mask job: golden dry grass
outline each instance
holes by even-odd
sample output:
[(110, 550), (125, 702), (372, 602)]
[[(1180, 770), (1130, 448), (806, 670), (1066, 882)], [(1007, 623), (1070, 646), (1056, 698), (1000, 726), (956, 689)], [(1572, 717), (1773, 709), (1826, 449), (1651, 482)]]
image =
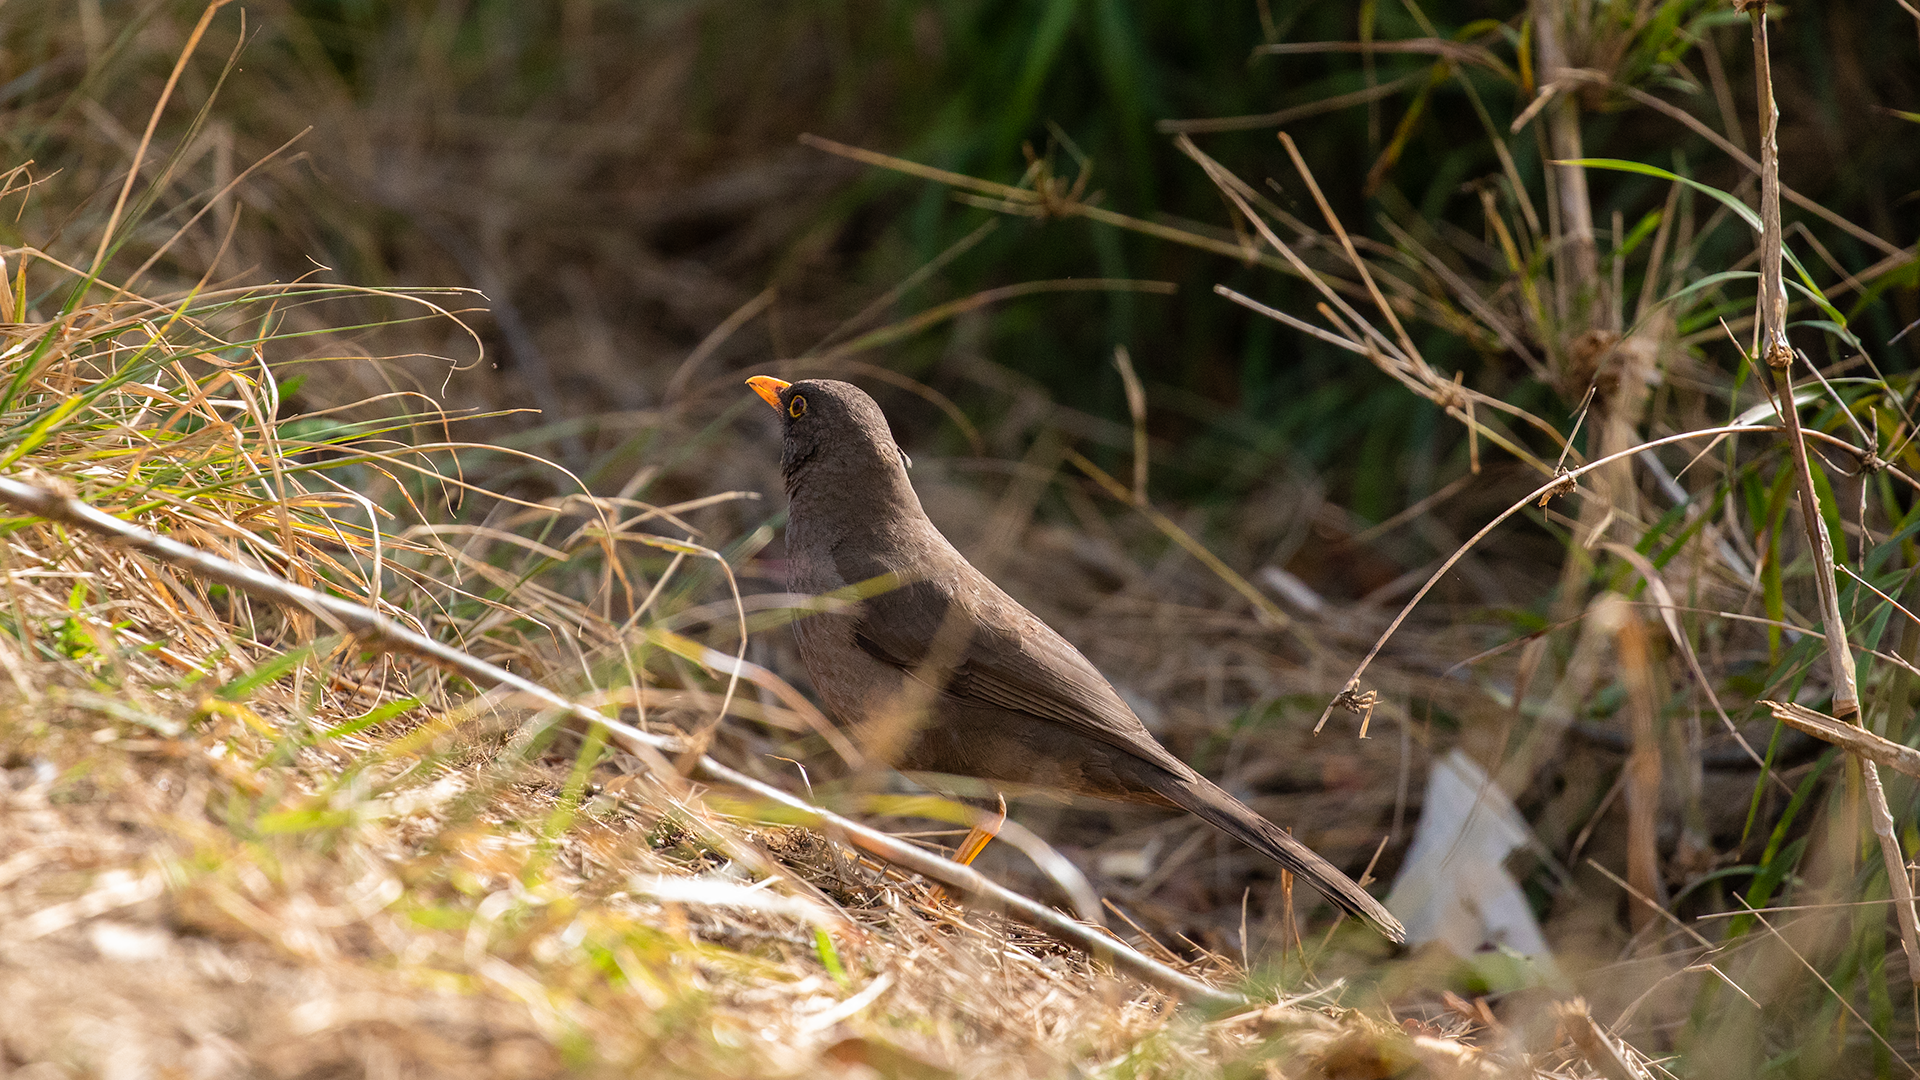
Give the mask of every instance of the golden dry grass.
[[(0, 728), (7, 782), (0, 860), (0, 999), (8, 1008), (8, 1061), (98, 1075), (551, 1075), (641, 1069), (651, 1076), (1050, 1076), (1076, 1069), (1103, 1075), (1185, 1075), (1258, 1059), (1285, 1070), (1368, 1076), (1424, 1062), (1438, 1075), (1507, 1075), (1487, 1053), (1439, 1036), (1468, 1022), (1405, 1031), (1362, 1013), (1290, 1005), (1209, 1021), (1003, 918), (965, 911), (798, 828), (748, 828), (649, 780), (640, 761), (619, 758), (600, 764), (534, 749), (545, 727), (509, 702), (470, 698), (407, 661), (356, 657), (293, 625), (260, 639), (278, 617), (79, 532), (15, 521), (7, 546), (9, 618), (19, 636), (0, 640), (0, 663), (11, 678)], [(744, 873), (703, 837), (725, 832), (778, 858), (815, 887), (798, 892)], [(194, 520), (167, 509), (147, 518), (178, 535)], [(247, 534), (247, 523), (223, 519), (225, 535)]]
[[(720, 801), (554, 726), (551, 718), (402, 656), (364, 654), (308, 612), (279, 610), (79, 530), (19, 516), (6, 519), (0, 722), (7, 810), (0, 822), (0, 993), (8, 1067), (80, 1075), (545, 1075), (616, 1072), (695, 1076), (1158, 1076), (1214, 1073), (1234, 1062), (1294, 1074), (1382, 1075), (1423, 1064), (1437, 1075), (1508, 1075), (1519, 1038), (1464, 1003), (1404, 1030), (1378, 1009), (1342, 1009), (1342, 984), (1315, 985), (1305, 1002), (1210, 1019), (992, 913), (969, 911), (806, 830), (744, 823), (752, 803)], [(368, 294), (321, 286), (193, 288), (157, 297), (99, 280), (43, 251), (15, 248), (7, 375), (10, 471), (186, 543), (367, 603), (409, 626), (608, 705), (645, 703), (648, 724), (711, 729), (725, 683), (681, 658), (701, 655), (679, 632), (705, 627), (719, 647), (739, 643), (714, 582), (675, 592), (705, 550), (683, 517), (739, 496), (723, 493), (668, 507), (626, 498), (517, 498), (467, 476), (460, 459), (500, 451), (449, 439), (459, 426), (427, 397), (409, 391), (290, 416), (279, 359), (400, 383), (420, 361), (370, 359), (356, 336), (329, 346), (323, 305)], [(1148, 604), (1087, 613), (1122, 627), (1107, 642), (1177, 639), (1198, 655), (1217, 631), (1245, 643), (1258, 628), (1203, 614), (1218, 580), (1204, 573)], [(737, 698), (735, 713), (716, 734), (736, 753), (774, 747), (754, 732), (807, 731), (790, 693)], [(717, 836), (764, 851), (798, 876), (759, 878), (722, 854)], [(1162, 651), (1139, 684), (1168, 695), (1199, 660)], [(1178, 962), (1229, 984), (1244, 974), (1217, 952)], [(1314, 838), (1336, 852), (1371, 842), (1365, 829)], [(1213, 653), (1215, 692), (1249, 693)], [(1263, 701), (1312, 689), (1311, 680), (1257, 686)], [(446, 297), (382, 294), (436, 312)], [(783, 766), (747, 752), (754, 769), (791, 781)], [(1485, 1049), (1450, 1037), (1478, 1025)]]

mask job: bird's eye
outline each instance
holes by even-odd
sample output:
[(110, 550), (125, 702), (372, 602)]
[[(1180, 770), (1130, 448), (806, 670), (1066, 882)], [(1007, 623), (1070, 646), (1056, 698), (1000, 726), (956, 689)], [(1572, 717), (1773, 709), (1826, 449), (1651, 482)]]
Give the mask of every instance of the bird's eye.
[(803, 396), (795, 395), (790, 400), (787, 411), (791, 417), (797, 419), (805, 415), (807, 408), (807, 401)]

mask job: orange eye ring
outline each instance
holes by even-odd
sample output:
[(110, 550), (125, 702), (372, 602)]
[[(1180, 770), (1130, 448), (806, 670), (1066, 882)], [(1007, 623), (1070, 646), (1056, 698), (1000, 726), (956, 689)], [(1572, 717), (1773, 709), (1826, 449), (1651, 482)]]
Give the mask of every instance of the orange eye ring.
[(787, 411), (792, 418), (797, 419), (805, 415), (807, 408), (806, 398), (800, 395), (794, 395), (789, 402)]

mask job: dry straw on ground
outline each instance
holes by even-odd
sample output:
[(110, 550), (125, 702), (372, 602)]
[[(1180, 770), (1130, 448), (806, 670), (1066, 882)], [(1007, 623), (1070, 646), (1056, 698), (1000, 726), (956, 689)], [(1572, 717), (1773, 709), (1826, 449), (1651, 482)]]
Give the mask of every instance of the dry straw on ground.
[[(15, 519), (5, 551), (12, 636), (0, 645), (14, 700), (7, 710), (4, 996), (16, 1024), (4, 1038), (12, 1062), (62, 1061), (85, 1071), (308, 1075), (315, 1069), (516, 1075), (640, 1065), (688, 1075), (1051, 1075), (1068, 1066), (1173, 1074), (1249, 1057), (1331, 1072), (1427, 1065), (1440, 1075), (1510, 1075), (1512, 1048), (1482, 1049), (1307, 1002), (1211, 1020), (996, 915), (971, 912), (804, 829), (741, 826), (756, 806), (691, 788), (657, 752), (602, 761), (597, 728), (570, 752), (541, 751), (562, 715), (530, 698), (445, 679), (416, 654), (373, 652), (411, 640), (336, 602), (262, 606), (259, 579), (300, 578), (362, 588), (383, 561), (423, 596), (384, 590), (377, 601), (395, 617), (475, 645), (490, 642), (489, 620), (593, 628), (593, 612), (535, 588), (511, 591), (455, 624), (449, 591), (424, 619), (410, 601), (434, 599), (431, 566), (474, 570), (474, 551), (444, 548), (445, 530), (344, 526), (333, 475), (359, 461), (429, 463), (440, 446), (370, 449), (353, 435), (294, 446), (244, 402), (276, 391), (251, 342), (239, 362), (208, 363), (220, 315), (120, 294), (42, 325), (17, 330), (21, 364), (34, 341), (70, 340), (26, 373), (27, 400), (56, 403), (14, 466), (33, 482), (6, 481), (7, 499), (50, 520)], [(135, 530), (132, 547), (98, 534), (127, 530), (92, 503), (249, 563), (223, 570)], [(617, 515), (672, 517), (680, 508), (599, 507), (611, 536), (625, 533)], [(518, 665), (542, 660), (525, 637), (508, 637)], [(667, 681), (658, 672), (635, 672), (643, 701)], [(688, 684), (702, 712), (729, 699)], [(85, 504), (63, 503), (46, 484), (70, 485)], [(1238, 973), (1216, 958), (1202, 974), (1232, 980)], [(698, 650), (711, 666), (733, 668), (724, 654)], [(619, 639), (607, 626), (573, 640)]]
[[(1002, 919), (968, 912), (799, 828), (748, 831), (716, 812), (656, 754), (596, 770), (594, 732), (574, 762), (525, 752), (554, 721), (502, 697), (469, 698), (401, 655), (364, 660), (352, 639), (312, 636), (339, 606), (272, 612), (164, 560), (52, 524), (15, 528), (7, 549), (14, 626), (51, 635), (0, 644), (17, 699), (9, 711), (4, 995), (19, 1026), (5, 1044), (13, 1061), (64, 1060), (85, 1070), (308, 1075), (314, 1068), (513, 1075), (644, 1063), (689, 1075), (879, 1071), (880, 1075), (1047, 1075), (1070, 1063), (1176, 1071), (1251, 1052), (1327, 1071), (1426, 1064), (1440, 1075), (1508, 1075), (1510, 1064), (1464, 1044), (1293, 1005), (1207, 1022)], [(48, 465), (74, 451), (148, 466), (233, 464), (225, 452), (249, 449), (241, 428), (212, 464), (172, 458), (164, 432), (120, 411), (115, 425), (48, 438)], [(7, 497), (67, 525), (114, 526), (8, 480)], [(293, 532), (303, 502), (287, 498), (248, 517)], [(171, 534), (187, 533), (194, 521), (163, 503), (140, 515)], [(138, 475), (109, 468), (87, 476), (95, 496), (135, 485)], [(93, 392), (81, 354), (66, 358), (68, 400)], [(239, 547), (263, 540), (244, 520), (204, 524)], [(114, 390), (95, 395), (89, 410), (103, 417), (124, 401)], [(279, 623), (279, 654), (258, 644), (267, 623)], [(769, 878), (753, 868), (777, 860), (789, 869)]]

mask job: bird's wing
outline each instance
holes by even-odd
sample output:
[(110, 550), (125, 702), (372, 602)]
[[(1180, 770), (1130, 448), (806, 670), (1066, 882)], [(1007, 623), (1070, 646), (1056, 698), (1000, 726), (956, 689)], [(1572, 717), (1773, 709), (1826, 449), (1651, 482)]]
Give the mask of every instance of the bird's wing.
[(916, 581), (863, 600), (854, 628), (856, 643), (872, 656), (924, 679), (935, 679), (944, 695), (975, 707), (1005, 709), (1056, 722), (1183, 776), (1191, 771), (1156, 740), (1100, 673), (1069, 643), (975, 572), (969, 580), (946, 576)]

